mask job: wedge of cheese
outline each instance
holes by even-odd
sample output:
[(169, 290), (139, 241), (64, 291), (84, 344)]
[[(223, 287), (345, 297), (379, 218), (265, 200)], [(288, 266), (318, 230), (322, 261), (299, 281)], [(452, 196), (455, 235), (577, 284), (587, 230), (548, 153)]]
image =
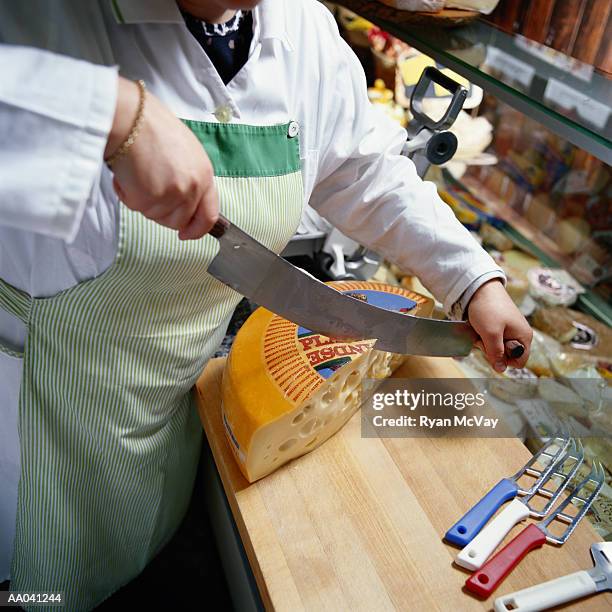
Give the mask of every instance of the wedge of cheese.
[[(260, 307), (244, 324), (235, 338), (224, 373), (222, 388), (223, 421), (231, 448), (245, 477), (252, 482), (270, 473), (285, 463), (314, 449), (340, 429), (362, 403), (362, 379), (385, 379), (403, 362), (404, 356), (373, 350), (374, 340), (352, 342), (336, 341), (305, 329)], [(402, 288), (379, 283), (343, 281), (332, 283), (335, 288), (356, 298), (390, 310), (427, 316), (432, 312), (434, 301)]]

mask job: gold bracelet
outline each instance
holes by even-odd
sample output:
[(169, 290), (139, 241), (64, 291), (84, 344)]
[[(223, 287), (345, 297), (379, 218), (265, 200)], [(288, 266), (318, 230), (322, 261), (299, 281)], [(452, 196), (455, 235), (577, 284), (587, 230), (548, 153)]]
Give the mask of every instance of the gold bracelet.
[(137, 80), (136, 82), (139, 88), (140, 98), (137, 113), (131, 129), (126, 139), (110, 157), (105, 160), (107, 166), (112, 169), (113, 164), (126, 153), (135, 141), (141, 128), (143, 119), (146, 95), (146, 86), (144, 80)]

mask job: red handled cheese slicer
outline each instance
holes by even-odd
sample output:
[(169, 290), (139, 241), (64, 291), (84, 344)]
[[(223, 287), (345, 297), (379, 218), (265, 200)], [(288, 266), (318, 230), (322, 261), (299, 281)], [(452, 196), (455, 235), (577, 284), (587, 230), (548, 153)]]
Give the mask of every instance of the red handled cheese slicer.
[(589, 570), (583, 570), (500, 597), (495, 600), (494, 612), (538, 612), (599, 592), (612, 591), (612, 542), (598, 542), (591, 546), (591, 554), (595, 566)]
[[(598, 495), (604, 483), (604, 470), (599, 462), (595, 462), (589, 475), (583, 480), (569, 493), (567, 498), (546, 518), (538, 525), (530, 524), (503, 548), (490, 559), (466, 581), (467, 589), (484, 598), (489, 597), (510, 572), (526, 555), (530, 551), (536, 548), (540, 548), (545, 542), (561, 545), (567, 541)], [(548, 527), (555, 521), (563, 523), (565, 527), (560, 536), (554, 535)], [(573, 506), (578, 512), (572, 516), (566, 512), (569, 506)]]
[[(465, 547), (457, 554), (456, 563), (461, 566), (474, 571), (481, 567), (515, 525), (529, 517), (541, 519), (545, 517), (553, 507), (563, 491), (576, 474), (584, 458), (584, 450), (581, 442), (571, 439), (569, 448), (557, 462), (540, 487), (531, 493), (514, 499)], [(541, 497), (546, 497), (547, 501), (544, 507), (538, 509), (534, 503)]]
[[(555, 465), (564, 454), (569, 444), (570, 438), (564, 435), (557, 435), (549, 440), (514, 476), (502, 479), (456, 523), (445, 533), (445, 539), (449, 542), (463, 548), (470, 543), (486, 523), (505, 502), (515, 498), (518, 494), (527, 495), (534, 493), (548, 477)], [(528, 490), (519, 486), (519, 480), (526, 474), (536, 479)], [(543, 469), (537, 469), (537, 465), (544, 466)]]

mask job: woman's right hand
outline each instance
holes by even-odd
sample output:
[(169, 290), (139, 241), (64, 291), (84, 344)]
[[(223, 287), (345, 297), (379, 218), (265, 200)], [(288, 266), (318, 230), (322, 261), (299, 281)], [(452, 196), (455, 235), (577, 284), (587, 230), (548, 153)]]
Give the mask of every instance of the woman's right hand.
[[(113, 166), (115, 190), (125, 205), (164, 226), (178, 230), (180, 239), (199, 239), (209, 231), (217, 220), (219, 207), (212, 165), (203, 147), (189, 129), (178, 119), (151, 93), (147, 91), (141, 128), (134, 142), (125, 153), (114, 162)], [(114, 119), (104, 156), (109, 157), (126, 139), (133, 125), (139, 104), (140, 97), (138, 85), (119, 76), (118, 96)]]

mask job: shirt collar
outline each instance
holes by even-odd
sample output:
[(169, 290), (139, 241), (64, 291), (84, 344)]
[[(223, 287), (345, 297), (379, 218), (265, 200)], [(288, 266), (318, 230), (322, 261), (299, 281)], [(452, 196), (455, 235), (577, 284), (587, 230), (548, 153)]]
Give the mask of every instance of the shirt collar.
[[(183, 18), (175, 0), (111, 0), (111, 4), (116, 21), (121, 24), (156, 23), (184, 23)], [(263, 0), (253, 11), (256, 25), (259, 29), (259, 38), (264, 39), (280, 39), (290, 48), (294, 48), (288, 36), (286, 25), (286, 9), (284, 0)]]

